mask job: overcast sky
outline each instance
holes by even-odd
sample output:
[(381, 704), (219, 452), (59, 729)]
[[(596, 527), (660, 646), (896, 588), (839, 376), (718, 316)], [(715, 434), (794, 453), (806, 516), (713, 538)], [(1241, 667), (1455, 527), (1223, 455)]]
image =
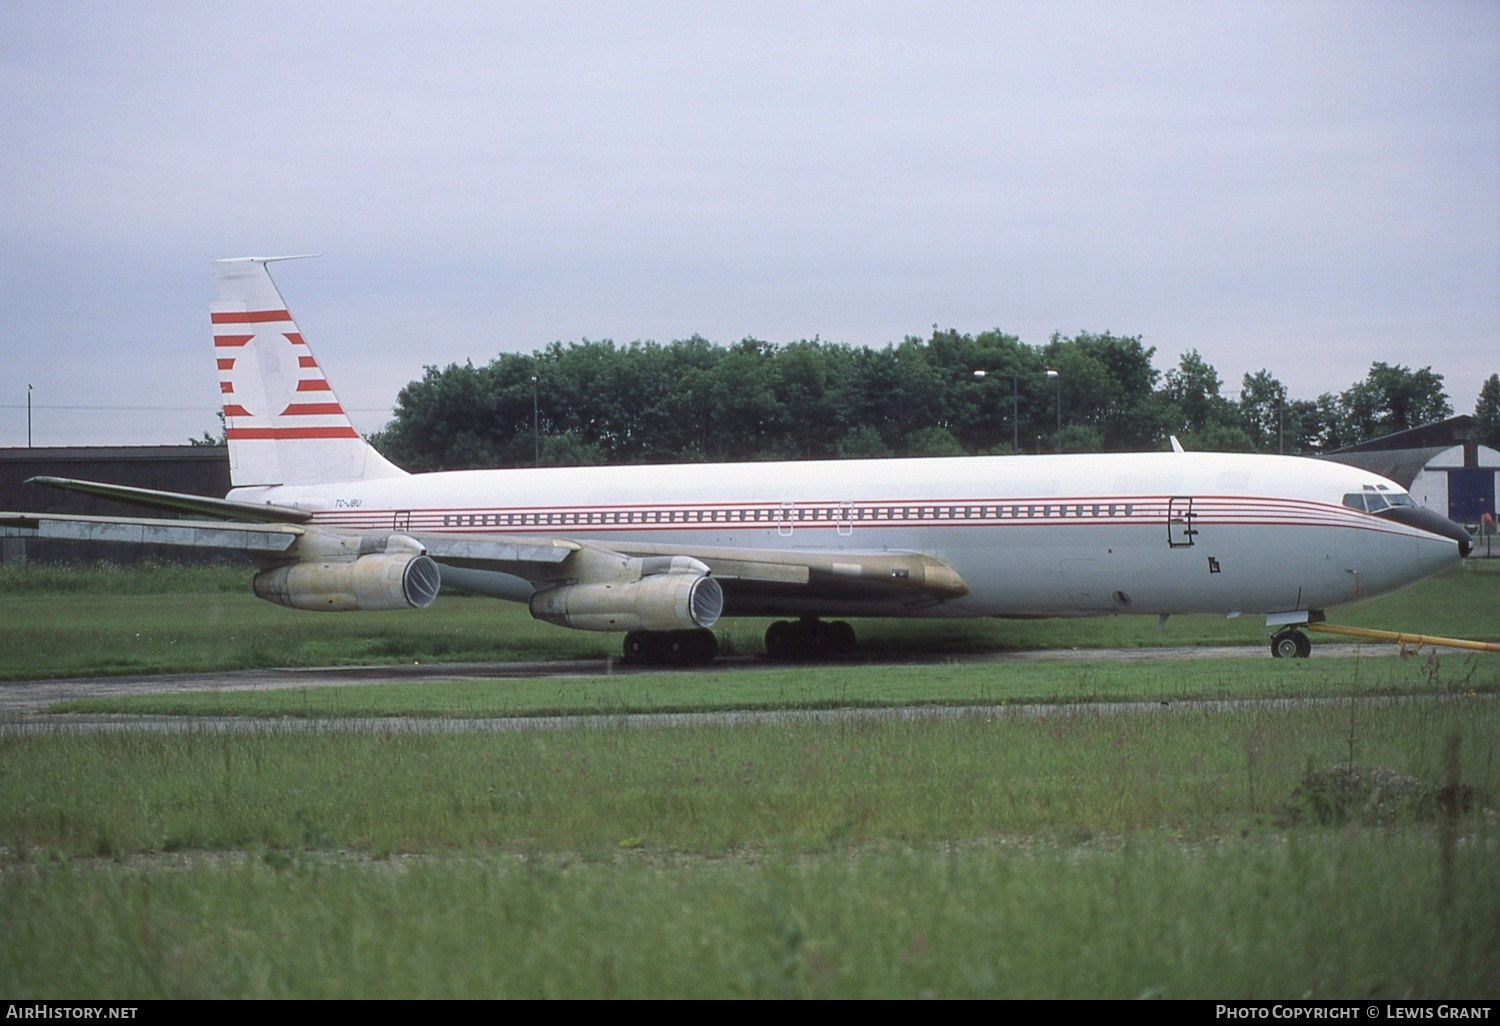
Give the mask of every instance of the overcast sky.
[(1045, 2), (461, 3), (79, 3), (9, 0), (0, 18), (0, 445), (26, 445), (26, 384), (34, 385), (36, 445), (174, 443), (216, 428), (217, 392), (207, 311), (214, 257), (319, 252), (321, 259), (275, 265), (277, 283), (343, 401), (366, 431), (385, 423), (399, 389), (424, 369), (577, 339), (831, 340), (879, 346), (941, 326), (971, 333), (997, 327), (1034, 344), (1083, 330), (1141, 336), (1163, 372), (1196, 347), (1236, 393), (1244, 373), (1269, 368), (1299, 399), (1348, 388), (1377, 360), (1440, 372), (1457, 413), (1471, 413), (1482, 379), (1500, 369), (1500, 3), (1477, 2)]

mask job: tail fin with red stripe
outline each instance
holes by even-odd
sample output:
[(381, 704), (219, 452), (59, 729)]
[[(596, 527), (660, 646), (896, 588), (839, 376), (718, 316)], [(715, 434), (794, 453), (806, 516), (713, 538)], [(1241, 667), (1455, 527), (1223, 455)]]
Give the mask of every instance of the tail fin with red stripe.
[(298, 329), (266, 268), (276, 258), (251, 257), (214, 261), (215, 294), (211, 313), (233, 486), (300, 485), (342, 482), (405, 475), (365, 442), (351, 422)]

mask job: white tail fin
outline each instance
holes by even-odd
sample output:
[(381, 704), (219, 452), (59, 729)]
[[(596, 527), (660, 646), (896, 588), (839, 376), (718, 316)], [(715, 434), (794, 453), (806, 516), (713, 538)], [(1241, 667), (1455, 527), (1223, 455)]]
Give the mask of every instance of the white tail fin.
[(275, 258), (240, 258), (214, 261), (215, 294), (211, 312), (233, 486), (304, 485), (400, 476), (405, 474), (368, 445), (353, 426), (300, 333), (265, 266)]

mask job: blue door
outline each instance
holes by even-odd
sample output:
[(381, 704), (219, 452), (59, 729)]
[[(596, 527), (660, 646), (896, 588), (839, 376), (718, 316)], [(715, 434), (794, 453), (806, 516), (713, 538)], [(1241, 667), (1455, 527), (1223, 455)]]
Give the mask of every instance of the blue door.
[(1484, 467), (1465, 467), (1448, 469), (1449, 483), (1449, 517), (1460, 522), (1478, 522), (1486, 511), (1494, 515), (1496, 490), (1496, 469)]

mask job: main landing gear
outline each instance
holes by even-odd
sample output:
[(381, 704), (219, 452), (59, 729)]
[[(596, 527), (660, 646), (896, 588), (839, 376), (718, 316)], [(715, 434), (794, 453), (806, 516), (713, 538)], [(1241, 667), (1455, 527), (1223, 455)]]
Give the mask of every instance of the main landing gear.
[[(780, 661), (819, 660), (846, 655), (855, 648), (856, 636), (853, 627), (845, 621), (826, 622), (813, 617), (791, 621), (775, 621), (765, 632), (765, 651), (770, 658)], [(623, 643), (623, 662), (636, 665), (689, 665), (710, 663), (718, 656), (718, 642), (712, 631), (704, 629), (669, 631), (632, 631), (626, 634)]]
[(718, 642), (712, 631), (704, 629), (669, 631), (632, 631), (626, 634), (623, 645), (624, 662), (635, 664), (683, 665), (711, 663), (718, 655)]
[(854, 629), (845, 621), (824, 622), (813, 617), (794, 621), (776, 621), (765, 632), (765, 648), (767, 655), (776, 660), (814, 660), (845, 655), (853, 650), (856, 640)]
[(1293, 628), (1286, 628), (1275, 633), (1271, 638), (1270, 645), (1272, 656), (1278, 658), (1306, 658), (1310, 655), (1311, 646), (1308, 637), (1300, 630)]

